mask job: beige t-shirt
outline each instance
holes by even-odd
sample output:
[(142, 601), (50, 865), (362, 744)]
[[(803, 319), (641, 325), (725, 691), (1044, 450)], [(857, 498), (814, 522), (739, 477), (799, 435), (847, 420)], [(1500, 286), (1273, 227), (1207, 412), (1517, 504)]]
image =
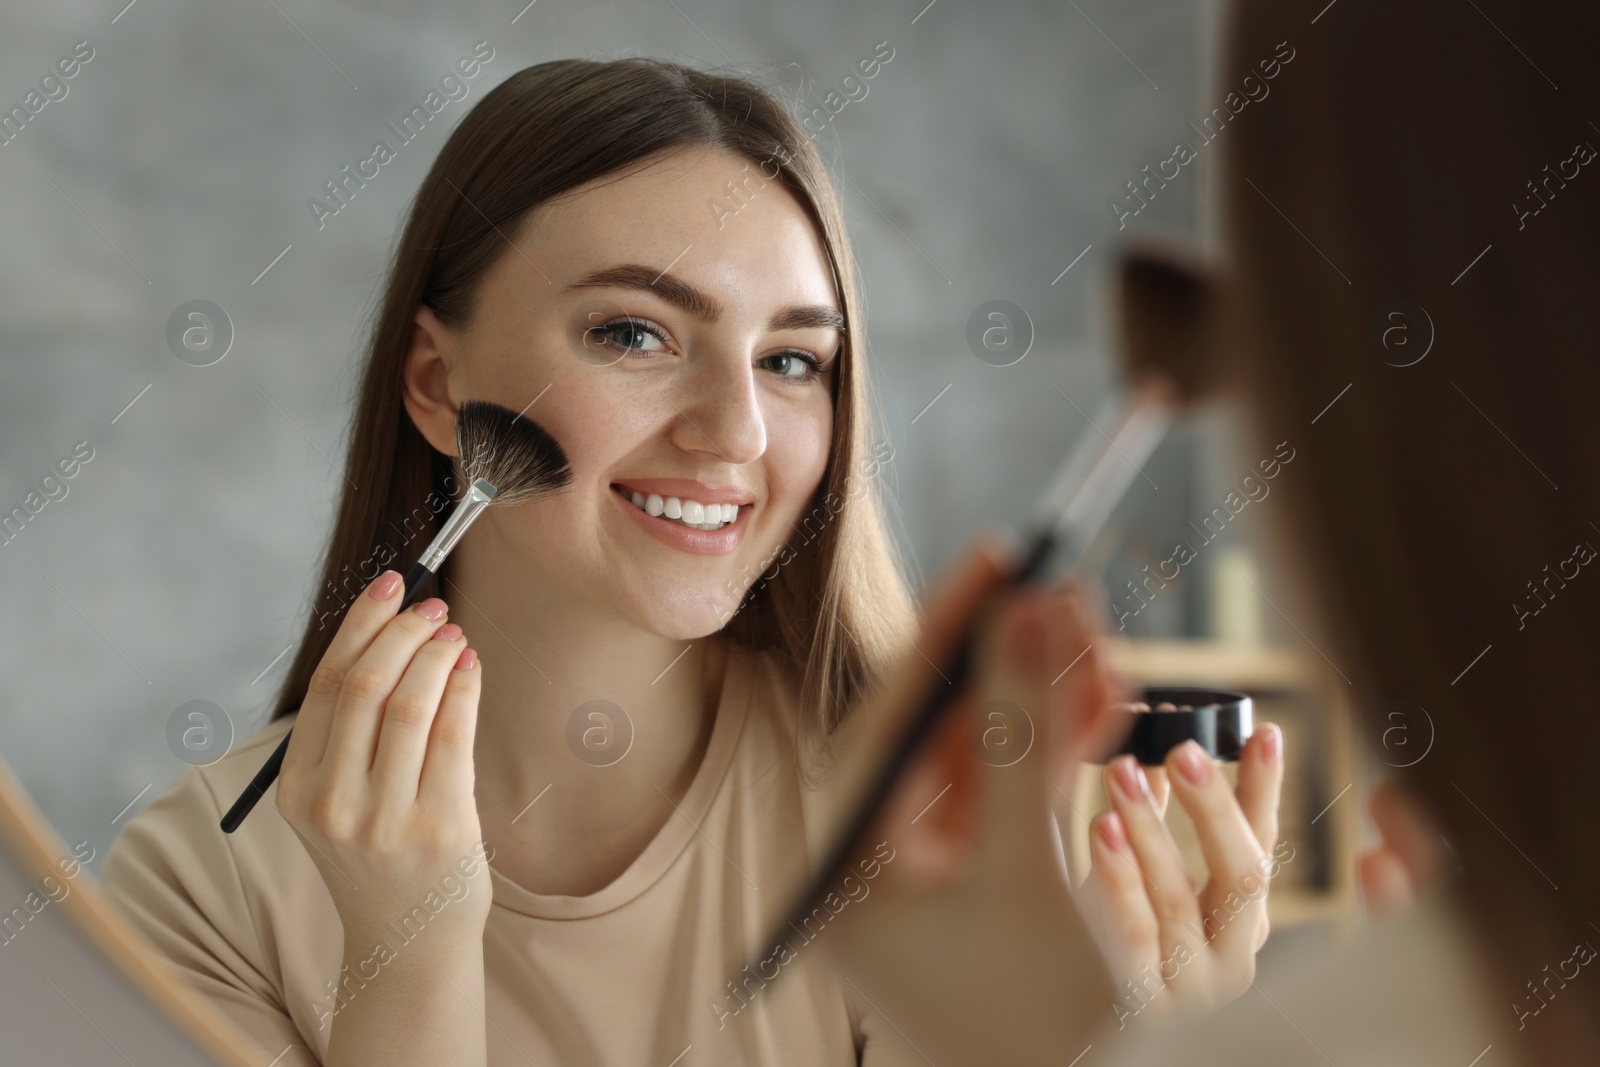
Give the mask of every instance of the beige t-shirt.
[[(797, 932), (787, 953), (754, 952), (807, 872), (817, 843), (807, 839), (808, 792), (799, 781), (794, 747), (795, 697), (772, 657), (732, 647), (707, 752), (676, 813), (617, 880), (589, 896), (535, 895), (490, 867), (494, 902), (483, 934), (490, 1066), (587, 1064), (692, 1067), (716, 1064), (786, 1064), (906, 1067), (926, 1061), (835, 972), (818, 948)], [(110, 849), (101, 872), (102, 887), (179, 973), (258, 1042), (273, 1067), (323, 1063), (339, 1001), (332, 991), (343, 961), (343, 929), (326, 887), (298, 837), (274, 807), (275, 786), (234, 835), (219, 830), (221, 817), (293, 723), (293, 715), (274, 722), (207, 768), (185, 768), (167, 790), (128, 823)], [(832, 898), (838, 911), (871, 894), (864, 877), (850, 893)], [(350, 970), (338, 996), (359, 996), (361, 976)], [(826, 937), (826, 927), (807, 928), (810, 938)], [(761, 974), (743, 968), (759, 954)], [(448, 907), (448, 896), (437, 896), (430, 908)], [(404, 951), (398, 933), (389, 950)]]

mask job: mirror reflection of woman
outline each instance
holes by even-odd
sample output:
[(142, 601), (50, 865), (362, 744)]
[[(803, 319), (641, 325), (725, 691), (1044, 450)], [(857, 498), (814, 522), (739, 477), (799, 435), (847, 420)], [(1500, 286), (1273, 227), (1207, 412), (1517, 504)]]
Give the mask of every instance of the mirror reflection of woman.
[[(1172, 349), (1209, 352), (1257, 447), (1288, 438), (1301, 444), (1293, 473), (1278, 480), (1271, 509), (1274, 556), (1291, 583), (1273, 601), (1344, 675), (1371, 753), (1396, 770), (1369, 802), (1382, 842), (1358, 861), (1365, 905), (1386, 915), (1344, 946), (1303, 939), (1268, 960), (1249, 992), (1217, 1012), (1164, 1030), (1106, 1015), (1083, 1062), (1103, 1065), (1477, 1067), (1600, 1063), (1600, 854), (1595, 848), (1600, 720), (1595, 713), (1600, 582), (1580, 569), (1598, 541), (1600, 337), (1600, 178), (1579, 169), (1600, 144), (1599, 9), (1537, 0), (1519, 4), (1238, 1), (1227, 5), (1217, 84), (1236, 85), (1287, 39), (1300, 47), (1268, 98), (1237, 117), (1218, 144), (1219, 243), (1209, 256), (1128, 248), (1123, 291)], [(920, 1045), (955, 1050), (943, 1063), (991, 1063), (983, 1044), (1006, 1034), (1013, 1064), (1061, 1065), (1059, 1021), (1016, 994), (1077, 979), (1098, 938), (1053, 902), (1058, 881), (1037, 863), (1048, 784), (985, 794), (979, 864), (880, 885), (872, 922), (842, 921), (849, 975)], [(1068, 703), (1047, 727), (1079, 746), (1099, 711), (1092, 700)], [(1043, 625), (1098, 639), (1082, 604), (1045, 605)], [(904, 850), (942, 854), (964, 836), (921, 822)], [(1048, 686), (1048, 670), (1012, 675), (1019, 701)], [(959, 951), (967, 954), (933, 996), (924, 975)], [(1170, 359), (1170, 351), (1126, 352), (1133, 361)]]
[[(805, 131), (772, 94), (748, 82), (652, 61), (557, 61), (523, 70), (487, 94), (454, 131), (415, 198), (378, 306), (354, 414), (344, 490), (312, 614), (270, 726), (211, 767), (187, 771), (126, 828), (105, 864), (105, 887), (187, 977), (283, 1064), (760, 1063), (912, 1064), (920, 1055), (800, 938), (775, 976), (744, 971), (813, 857), (833, 739), (863, 696), (895, 664), (920, 663), (913, 605), (888, 534), (880, 487), (893, 454), (874, 433), (858, 283), (836, 194)], [(561, 494), (484, 514), (413, 609), (397, 613), (399, 579), (451, 492), (454, 410), (466, 399), (489, 399), (538, 421), (564, 446), (575, 477)], [(232, 837), (217, 831), (218, 817), (291, 725), (293, 736), (276, 788)], [(1276, 730), (1261, 730), (1241, 773), (1259, 811), (1275, 812), (1281, 765)], [(1168, 793), (1159, 769), (1140, 803), (1142, 842), (1170, 850), (1157, 814)], [(1242, 849), (1266, 849), (1229, 794), (1215, 824)], [(1149, 904), (1130, 898), (1131, 919), (1107, 907), (1108, 944), (1146, 918)], [(1250, 928), (1249, 959), (1265, 936), (1264, 916)], [(1079, 648), (1045, 650), (1064, 667)]]

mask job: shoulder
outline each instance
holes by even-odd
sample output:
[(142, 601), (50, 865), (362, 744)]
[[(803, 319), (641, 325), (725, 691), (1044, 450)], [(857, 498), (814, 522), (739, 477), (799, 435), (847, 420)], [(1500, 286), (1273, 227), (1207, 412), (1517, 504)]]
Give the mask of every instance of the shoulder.
[(291, 715), (273, 722), (229, 750), (223, 757), (206, 766), (185, 766), (160, 795), (125, 825), (108, 852), (103, 880), (112, 881), (127, 861), (157, 851), (167, 853), (182, 849), (200, 855), (221, 855), (250, 849), (274, 838), (262, 830), (276, 819), (266, 812), (276, 795), (275, 782), (246, 821), (233, 835), (224, 834), (220, 827), (221, 818), (292, 727), (296, 716)]
[(812, 785), (826, 777), (827, 764), (813, 742), (807, 748), (801, 724), (802, 715), (806, 714), (805, 685), (802, 668), (777, 651), (730, 645), (730, 655), (741, 659), (750, 690), (749, 709), (751, 717), (761, 723), (783, 747), (790, 760), (800, 772), (802, 780)]
[(291, 728), (294, 715), (274, 721), (208, 766), (186, 766), (158, 797), (126, 823), (108, 851), (99, 879), (104, 892), (146, 933), (159, 941), (196, 943), (222, 939), (241, 952), (259, 933), (258, 925), (285, 899), (301, 905), (315, 901), (317, 888), (327, 892), (292, 828), (274, 808), (276, 786), (272, 785), (244, 823), (231, 835), (221, 831), (220, 819)]
[(740, 666), (749, 688), (749, 706), (744, 729), (744, 757), (759, 764), (759, 777), (763, 782), (780, 773), (791, 804), (797, 804), (808, 862), (825, 850), (830, 805), (829, 764), (813, 751), (803, 750), (799, 725), (803, 708), (801, 671), (777, 652), (730, 645), (730, 656), (743, 660)]
[(784, 740), (792, 746), (797, 736), (800, 702), (800, 679), (797, 672), (775, 651), (753, 648), (730, 643), (728, 647), (729, 669), (742, 669), (748, 687), (749, 712), (772, 724)]
[(294, 724), (295, 715), (272, 722), (208, 766), (186, 766), (162, 793), (125, 825), (108, 852), (99, 879), (104, 894), (149, 941), (157, 956), (265, 1048), (309, 1047), (316, 1063), (325, 1052), (327, 1032), (323, 1027), (319, 985), (326, 975), (337, 973), (343, 940), (341, 923), (325, 884), (296, 833), (275, 807), (275, 783), (233, 834), (223, 833), (219, 821)]

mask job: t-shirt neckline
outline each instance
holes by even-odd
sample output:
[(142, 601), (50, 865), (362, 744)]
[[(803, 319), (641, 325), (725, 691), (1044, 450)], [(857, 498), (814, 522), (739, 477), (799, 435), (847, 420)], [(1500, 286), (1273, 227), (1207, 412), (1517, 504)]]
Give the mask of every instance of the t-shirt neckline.
[(748, 652), (730, 643), (727, 647), (725, 672), (711, 735), (699, 768), (676, 809), (641, 853), (615, 880), (596, 892), (581, 896), (533, 893), (489, 865), (494, 906), (539, 919), (582, 919), (596, 916), (630, 903), (662, 878), (696, 835), (728, 773), (748, 712), (751, 695), (751, 669)]

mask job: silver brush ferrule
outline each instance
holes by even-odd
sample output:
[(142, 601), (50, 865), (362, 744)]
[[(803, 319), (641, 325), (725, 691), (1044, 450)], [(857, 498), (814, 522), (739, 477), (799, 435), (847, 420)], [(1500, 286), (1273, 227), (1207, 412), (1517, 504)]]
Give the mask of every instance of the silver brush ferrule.
[(437, 535), (418, 561), (430, 571), (435, 572), (479, 514), (492, 502), (498, 491), (494, 485), (479, 477), (474, 481), (463, 496)]
[[(1101, 529), (1135, 477), (1144, 475), (1141, 468), (1165, 435), (1172, 413), (1163, 403), (1137, 391), (1133, 395), (1112, 395), (1103, 402), (1088, 430), (1082, 434), (1036, 509), (1033, 530), (1051, 530), (1073, 556), (1081, 552)], [(1109, 433), (1099, 428), (1107, 424)]]

